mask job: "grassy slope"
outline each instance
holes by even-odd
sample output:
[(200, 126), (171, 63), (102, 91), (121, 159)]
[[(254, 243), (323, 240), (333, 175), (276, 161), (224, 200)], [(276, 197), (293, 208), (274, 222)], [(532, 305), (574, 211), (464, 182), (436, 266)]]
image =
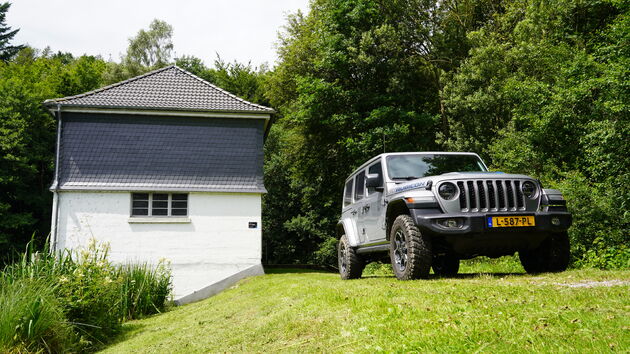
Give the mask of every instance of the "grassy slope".
[[(378, 351), (428, 351), (451, 352), (480, 350), (486, 352), (567, 351), (598, 352), (612, 350), (628, 351), (630, 347), (630, 271), (579, 270), (538, 276), (520, 274), (482, 273), (497, 268), (512, 272), (514, 267), (509, 262), (502, 265), (466, 264), (458, 278), (400, 282), (386, 275), (377, 275), (354, 281), (341, 281), (336, 274), (309, 272), (279, 272), (244, 280), (234, 287), (210, 299), (182, 307), (161, 315), (127, 324), (125, 333), (119, 342), (108, 348), (109, 352), (144, 352), (291, 351), (371, 352)], [(608, 287), (572, 287), (557, 284), (571, 284), (604, 280), (621, 280), (627, 284)], [(386, 272), (382, 270), (371, 271), (377, 274)]]

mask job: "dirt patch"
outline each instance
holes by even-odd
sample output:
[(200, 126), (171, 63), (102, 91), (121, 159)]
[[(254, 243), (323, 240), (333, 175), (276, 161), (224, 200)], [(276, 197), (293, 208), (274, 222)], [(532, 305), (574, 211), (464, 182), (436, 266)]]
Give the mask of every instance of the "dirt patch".
[(630, 285), (630, 281), (620, 280), (608, 280), (606, 281), (587, 281), (575, 283), (555, 283), (555, 285), (564, 286), (574, 288), (582, 288), (605, 287)]

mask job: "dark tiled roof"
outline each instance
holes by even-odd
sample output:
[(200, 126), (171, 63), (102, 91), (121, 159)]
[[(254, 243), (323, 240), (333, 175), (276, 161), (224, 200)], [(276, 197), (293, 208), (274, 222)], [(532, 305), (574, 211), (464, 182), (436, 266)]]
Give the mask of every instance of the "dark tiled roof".
[(82, 113), (67, 112), (63, 116), (63, 122), (60, 153), (59, 184), (51, 189), (70, 190), (162, 191), (195, 191), (264, 193), (263, 176), (263, 145), (264, 123), (262, 119), (201, 118)]
[(267, 113), (274, 113), (273, 109), (246, 101), (178, 67), (173, 65), (147, 73), (143, 75), (79, 95), (47, 100), (43, 103), (48, 106), (60, 105), (66, 107), (115, 108), (127, 108), (165, 110), (238, 112)]

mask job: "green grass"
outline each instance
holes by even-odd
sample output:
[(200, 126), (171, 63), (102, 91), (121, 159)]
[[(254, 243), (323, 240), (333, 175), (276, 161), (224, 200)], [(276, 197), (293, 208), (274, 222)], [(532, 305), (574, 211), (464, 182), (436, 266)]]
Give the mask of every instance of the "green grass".
[[(474, 352), (581, 352), (628, 351), (630, 347), (630, 271), (571, 270), (563, 273), (532, 276), (523, 274), (511, 258), (489, 261), (466, 261), (459, 277), (401, 282), (386, 274), (386, 268), (371, 266), (371, 275), (359, 280), (341, 281), (337, 274), (289, 270), (276, 270), (264, 276), (246, 279), (230, 289), (210, 299), (178, 308), (164, 314), (126, 324), (124, 333), (117, 343), (107, 348), (106, 352), (283, 352)], [(621, 285), (601, 286), (601, 281), (611, 281)], [(574, 286), (589, 282), (592, 287)]]

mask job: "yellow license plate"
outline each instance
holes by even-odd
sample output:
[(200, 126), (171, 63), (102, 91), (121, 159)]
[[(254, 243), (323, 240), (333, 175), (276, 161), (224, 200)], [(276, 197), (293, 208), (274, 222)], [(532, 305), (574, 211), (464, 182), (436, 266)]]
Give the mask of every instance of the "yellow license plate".
[(501, 216), (497, 217), (487, 217), (488, 227), (531, 227), (535, 226), (535, 216)]

